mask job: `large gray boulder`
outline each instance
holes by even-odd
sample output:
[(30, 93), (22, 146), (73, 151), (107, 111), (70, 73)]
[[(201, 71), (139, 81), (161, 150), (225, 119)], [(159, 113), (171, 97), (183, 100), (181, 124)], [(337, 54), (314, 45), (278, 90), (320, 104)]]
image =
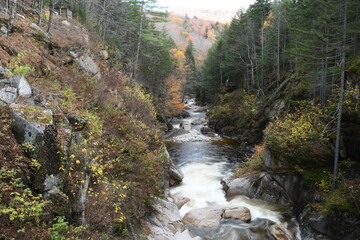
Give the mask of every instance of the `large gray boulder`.
[(223, 214), (223, 218), (226, 219), (238, 219), (244, 222), (250, 222), (251, 220), (251, 214), (249, 209), (245, 207), (241, 207), (230, 207), (225, 209)]
[(7, 86), (1, 89), (0, 90), (0, 100), (5, 103), (8, 104), (15, 102), (15, 101), (17, 97), (17, 89), (13, 87), (12, 87)]
[(14, 82), (18, 90), (18, 95), (25, 98), (29, 98), (32, 94), (32, 92), (31, 88), (29, 84), (23, 75), (16, 75), (9, 79)]
[(191, 124), (192, 125), (199, 125), (203, 123), (204, 121), (204, 119), (196, 119), (192, 121)]
[(16, 98), (19, 96), (24, 98), (28, 98), (32, 95), (32, 91), (31, 88), (29, 84), (23, 75), (15, 75), (15, 76), (5, 79), (0, 80), (0, 100), (8, 104), (15, 102)]
[(213, 206), (209, 207), (194, 209), (185, 214), (183, 218), (183, 223), (189, 225), (191, 227), (209, 229), (214, 229), (219, 226), (222, 219), (238, 219), (244, 222), (251, 222), (251, 214), (249, 209), (245, 207), (237, 206), (239, 207), (227, 207)]
[(100, 70), (97, 65), (94, 61), (89, 55), (85, 53), (79, 57), (78, 56), (75, 60), (79, 65), (82, 68), (88, 73), (93, 76), (98, 80), (100, 80), (101, 76)]
[(183, 223), (186, 224), (190, 225), (194, 227), (205, 228), (215, 228), (219, 226), (224, 210), (223, 208), (216, 206), (218, 207), (209, 207), (194, 209), (185, 214), (183, 218)]

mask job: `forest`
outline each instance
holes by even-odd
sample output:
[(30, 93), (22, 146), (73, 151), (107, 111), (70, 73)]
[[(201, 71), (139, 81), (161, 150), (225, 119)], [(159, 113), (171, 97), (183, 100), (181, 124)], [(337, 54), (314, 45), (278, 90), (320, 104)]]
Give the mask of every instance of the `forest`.
[(359, 151), (360, 147), (359, 136), (360, 111), (359, 107), (360, 31), (359, 26), (360, 2), (356, 1), (291, 0), (275, 1), (258, 0), (245, 11), (239, 11), (209, 51), (207, 59), (197, 73), (196, 96), (200, 102), (216, 104), (210, 112), (210, 120), (214, 129), (228, 135), (233, 135), (245, 143), (257, 144), (256, 153), (237, 171), (240, 175), (253, 171), (263, 171), (266, 167), (261, 158), (264, 151), (269, 151), (276, 162), (274, 171), (293, 171), (302, 175), (311, 189), (321, 195), (323, 200), (314, 204), (315, 209), (319, 209), (324, 212), (343, 210), (359, 215)]

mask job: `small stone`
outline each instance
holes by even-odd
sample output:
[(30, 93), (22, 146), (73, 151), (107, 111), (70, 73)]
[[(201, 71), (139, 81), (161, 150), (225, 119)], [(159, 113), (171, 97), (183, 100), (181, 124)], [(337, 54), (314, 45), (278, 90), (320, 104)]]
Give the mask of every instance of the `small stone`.
[(63, 25), (70, 27), (71, 26), (70, 22), (69, 22), (65, 20), (61, 22)]

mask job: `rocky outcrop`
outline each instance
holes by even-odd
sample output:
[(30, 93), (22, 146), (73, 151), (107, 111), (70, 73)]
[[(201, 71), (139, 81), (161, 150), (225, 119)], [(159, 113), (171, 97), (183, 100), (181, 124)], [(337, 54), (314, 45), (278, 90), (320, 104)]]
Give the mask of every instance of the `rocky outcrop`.
[(178, 185), (181, 183), (184, 177), (184, 175), (180, 169), (173, 164), (172, 163), (168, 171), (168, 173), (170, 178), (169, 181), (170, 187)]
[(223, 179), (221, 182), (228, 198), (238, 195), (244, 195), (253, 198), (261, 199), (274, 204), (278, 204), (286, 206), (294, 206), (299, 209), (303, 208), (305, 203), (304, 195), (305, 189), (304, 191), (303, 185), (299, 176), (295, 175), (287, 174), (281, 174), (259, 173), (247, 177), (232, 179)]
[(343, 212), (334, 212), (328, 215), (323, 215), (314, 210), (307, 206), (302, 212), (299, 217), (300, 226), (302, 231), (302, 238), (307, 240), (308, 239), (328, 239), (347, 240), (351, 240), (360, 239), (360, 219), (349, 213)]
[(0, 100), (5, 103), (8, 104), (14, 103), (17, 98), (17, 97), (28, 98), (32, 95), (32, 90), (29, 84), (23, 75), (15, 75), (15, 76), (5, 79), (0, 80)]
[(164, 154), (170, 163), (167, 172), (169, 177), (168, 180), (168, 184), (170, 187), (178, 185), (181, 183), (184, 177), (184, 175), (180, 169), (174, 164), (166, 148), (164, 148)]
[(81, 55), (78, 55), (78, 54), (74, 52), (70, 52), (70, 54), (75, 60), (75, 62), (79, 64), (79, 65), (85, 72), (99, 80), (101, 79), (101, 75), (100, 70), (96, 63), (94, 61), (89, 55), (85, 53)]
[(181, 220), (181, 217), (177, 207), (173, 199), (168, 195), (166, 199), (156, 198), (155, 202), (153, 205), (154, 210), (151, 216), (147, 217), (143, 219), (142, 223), (145, 233), (149, 234), (149, 239), (158, 240), (195, 240), (201, 240), (201, 238), (195, 237), (192, 236), (189, 231), (185, 230), (185, 227)]
[(182, 196), (178, 193), (176, 194), (175, 194), (172, 196), (179, 210), (180, 208), (181, 210), (182, 205), (183, 206), (190, 201), (190, 199), (186, 197)]
[(272, 236), (277, 240), (296, 240), (296, 239), (292, 233), (288, 230), (288, 227), (286, 223), (281, 223), (283, 224), (275, 224), (270, 226), (269, 231)]

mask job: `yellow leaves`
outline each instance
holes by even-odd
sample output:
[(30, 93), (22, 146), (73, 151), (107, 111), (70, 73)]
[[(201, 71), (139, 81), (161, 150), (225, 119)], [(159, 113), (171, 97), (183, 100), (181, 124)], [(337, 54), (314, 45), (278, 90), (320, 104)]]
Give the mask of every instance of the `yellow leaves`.
[(74, 159), (75, 157), (75, 155), (73, 153), (71, 156), (70, 154), (70, 158)]
[(76, 160), (76, 164), (80, 164), (80, 160)]

